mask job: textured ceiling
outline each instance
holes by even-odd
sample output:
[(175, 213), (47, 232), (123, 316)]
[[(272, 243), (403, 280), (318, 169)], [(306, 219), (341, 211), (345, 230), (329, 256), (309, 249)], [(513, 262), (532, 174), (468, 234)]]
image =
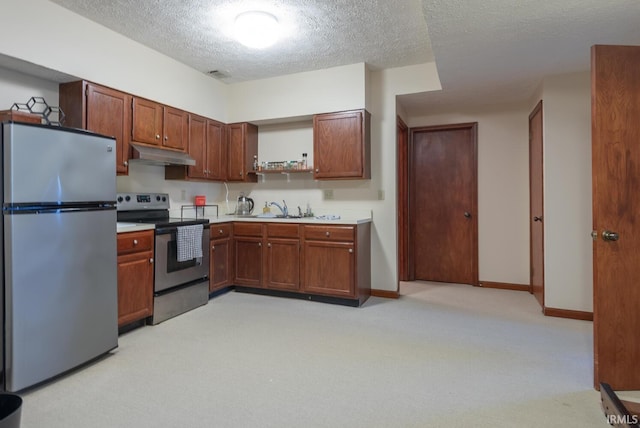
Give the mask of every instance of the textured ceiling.
[[(146, 0), (51, 0), (58, 4), (203, 72), (218, 70), (228, 77), (220, 79), (227, 83), (251, 80), (362, 62), (366, 62), (372, 69), (377, 69), (422, 63), (433, 60), (427, 30), (419, 0), (386, 1), (356, 0), (177, 0), (169, 1)], [(257, 50), (244, 47), (231, 37), (231, 26), (238, 13), (255, 9), (270, 12), (278, 18), (285, 33), (277, 44), (265, 50)]]
[[(422, 114), (468, 106), (522, 102), (529, 99), (544, 76), (563, 73), (589, 70), (590, 46), (594, 44), (640, 44), (640, 0), (211, 0), (50, 0), (56, 3), (203, 72), (218, 70), (228, 77), (220, 80), (230, 83), (363, 62), (376, 69), (415, 64), (435, 60), (443, 87), (442, 91), (402, 96), (401, 102), (410, 114)], [(265, 10), (277, 16), (286, 30), (282, 40), (273, 47), (260, 51), (243, 47), (229, 36), (229, 27), (238, 13), (252, 9)]]

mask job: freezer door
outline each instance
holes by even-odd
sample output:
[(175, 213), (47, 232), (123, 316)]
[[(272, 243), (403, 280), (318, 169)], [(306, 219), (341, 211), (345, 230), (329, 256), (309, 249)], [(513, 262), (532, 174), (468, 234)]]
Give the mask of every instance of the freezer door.
[(7, 391), (18, 391), (73, 368), (117, 347), (117, 291), (116, 210), (99, 211), (4, 215), (5, 293), (5, 387)]
[(115, 143), (113, 139), (77, 131), (61, 128), (10, 123), (3, 125), (4, 175), (4, 203), (15, 203), (101, 201), (116, 201)]

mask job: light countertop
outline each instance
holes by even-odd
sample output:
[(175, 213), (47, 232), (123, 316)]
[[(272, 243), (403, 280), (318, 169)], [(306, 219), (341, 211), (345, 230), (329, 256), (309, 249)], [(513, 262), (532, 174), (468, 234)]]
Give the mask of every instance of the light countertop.
[(360, 218), (354, 217), (345, 217), (341, 216), (340, 219), (330, 220), (313, 217), (293, 218), (263, 217), (251, 216), (252, 217), (229, 215), (222, 215), (218, 217), (207, 217), (211, 224), (227, 222), (261, 222), (284, 223), (315, 224), (344, 225), (354, 225), (366, 223), (369, 223), (373, 220), (369, 217), (364, 217)]
[(156, 227), (152, 224), (135, 223), (125, 222), (117, 222), (117, 233), (135, 232), (140, 231), (148, 230), (152, 230)]
[[(358, 217), (342, 217), (339, 219), (332, 220), (313, 217), (295, 218), (259, 217), (253, 216), (249, 217), (245, 216), (225, 215), (218, 217), (204, 217), (209, 220), (210, 224), (224, 223), (229, 222), (259, 222), (282, 223), (307, 224), (345, 225), (355, 225), (373, 222), (370, 217), (356, 218)], [(151, 230), (156, 227), (152, 224), (121, 222), (117, 222), (117, 233), (137, 232), (138, 231)]]

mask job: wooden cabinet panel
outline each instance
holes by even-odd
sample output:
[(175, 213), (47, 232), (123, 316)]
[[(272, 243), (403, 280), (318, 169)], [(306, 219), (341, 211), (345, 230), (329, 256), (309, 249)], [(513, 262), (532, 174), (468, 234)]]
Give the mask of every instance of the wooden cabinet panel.
[(114, 137), (116, 141), (116, 174), (128, 174), (129, 144), (131, 137), (131, 95), (85, 81), (75, 81), (59, 85), (59, 104), (66, 116), (65, 126), (79, 128)]
[(136, 232), (122, 233), (118, 235), (117, 244), (117, 249), (118, 255), (141, 251), (152, 250), (154, 240), (153, 231), (142, 231), (140, 232)]
[(140, 98), (134, 97), (132, 105), (132, 140), (143, 143), (157, 145), (161, 145), (161, 141), (163, 130), (163, 109), (161, 105), (152, 101)]
[(207, 123), (207, 177), (212, 180), (221, 180), (223, 181), (227, 179), (227, 145), (225, 125), (216, 121), (209, 120)]
[(253, 158), (258, 155), (257, 139), (258, 130), (256, 126), (248, 123), (232, 124), (227, 126), (228, 140), (228, 160), (227, 164), (228, 170), (228, 181), (234, 181), (257, 182), (257, 175), (254, 173), (250, 174), (253, 170)]
[(299, 231), (300, 226), (297, 224), (271, 223), (266, 223), (267, 232), (267, 236), (270, 238), (278, 237), (287, 238), (298, 238), (300, 234)]
[(365, 110), (357, 110), (344, 112), (315, 115), (313, 128), (314, 140), (314, 179), (357, 179), (370, 178), (370, 114)]
[(206, 152), (206, 142), (207, 122), (205, 118), (190, 114), (189, 122), (188, 152), (193, 157), (196, 162), (196, 165), (188, 167), (188, 176), (191, 178), (206, 178), (207, 159)]
[(355, 297), (355, 271), (354, 244), (349, 242), (336, 242), (304, 241), (304, 272), (303, 291), (310, 293), (348, 297)]
[(235, 268), (235, 274), (234, 283), (238, 285), (243, 285), (257, 287), (262, 287), (262, 264), (263, 260), (262, 255), (262, 237), (254, 237), (234, 236), (234, 257), (233, 261)]
[(153, 240), (153, 230), (138, 232), (134, 232), (118, 234), (117, 240), (118, 252), (118, 274), (118, 323), (119, 327), (145, 318), (153, 314)]
[(229, 237), (231, 234), (232, 225), (229, 223), (223, 223), (221, 224), (210, 224), (210, 235), (211, 239), (217, 239)]
[(181, 110), (166, 106), (163, 106), (163, 137), (162, 146), (178, 150), (185, 152), (187, 148), (188, 132), (188, 114)]
[(146, 251), (120, 256), (118, 256), (118, 326), (120, 327), (127, 324), (147, 317), (152, 315), (153, 299), (153, 265), (152, 261), (153, 251)]
[(210, 251), (210, 277), (209, 292), (217, 291), (231, 284), (231, 277), (232, 267), (231, 263), (232, 259), (231, 248), (231, 239), (227, 237), (222, 239), (215, 239), (210, 241), (211, 246)]
[(234, 236), (254, 236), (261, 237), (263, 233), (263, 223), (241, 223), (237, 222), (233, 224), (233, 232)]
[(300, 243), (298, 239), (267, 238), (265, 284), (267, 288), (287, 290), (299, 290), (300, 282)]
[(337, 241), (354, 241), (354, 232), (355, 228), (351, 226), (304, 226), (304, 233), (305, 239), (310, 240)]

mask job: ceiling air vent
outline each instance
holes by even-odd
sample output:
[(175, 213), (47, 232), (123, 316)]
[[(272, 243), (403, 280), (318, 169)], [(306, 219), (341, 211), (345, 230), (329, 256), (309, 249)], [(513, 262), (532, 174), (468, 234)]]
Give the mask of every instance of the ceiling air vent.
[(213, 77), (217, 79), (223, 79), (229, 77), (228, 75), (223, 72), (219, 70), (211, 70), (206, 73)]

